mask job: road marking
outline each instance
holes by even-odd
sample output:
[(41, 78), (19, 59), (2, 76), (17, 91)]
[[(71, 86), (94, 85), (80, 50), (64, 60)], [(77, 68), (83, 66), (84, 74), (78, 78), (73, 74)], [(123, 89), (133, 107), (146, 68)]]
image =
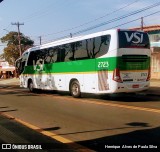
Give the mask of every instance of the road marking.
[(51, 138), (60, 142), (64, 144), (70, 144), (67, 146), (73, 149), (73, 150), (75, 149), (79, 152), (94, 152), (94, 151), (86, 147), (76, 143), (74, 143), (74, 141), (68, 139), (63, 137), (51, 132), (47, 131), (44, 130), (36, 126), (22, 120), (14, 117), (8, 114), (6, 114), (2, 112), (0, 112), (0, 114), (9, 119), (12, 119), (21, 124), (27, 127), (40, 133)]
[[(113, 103), (115, 104), (111, 103), (102, 103), (93, 101), (89, 101), (89, 103), (94, 104), (102, 105), (116, 107), (124, 108), (129, 109), (136, 110), (145, 111), (149, 112), (160, 113), (160, 110), (158, 109), (147, 108), (143, 107), (131, 106), (118, 104)], [(82, 101), (80, 102), (88, 103), (88, 101)]]
[[(51, 96), (54, 98), (63, 99), (74, 102), (78, 102), (77, 101), (85, 103), (94, 104), (108, 106), (123, 108), (135, 110), (144, 111), (149, 112), (160, 113), (160, 109), (147, 108), (143, 107), (131, 106), (119, 104), (113, 103), (107, 103), (95, 101), (88, 100), (84, 99), (79, 99), (69, 98), (62, 96), (64, 97), (56, 96)], [(50, 96), (52, 95), (48, 95), (46, 96)]]

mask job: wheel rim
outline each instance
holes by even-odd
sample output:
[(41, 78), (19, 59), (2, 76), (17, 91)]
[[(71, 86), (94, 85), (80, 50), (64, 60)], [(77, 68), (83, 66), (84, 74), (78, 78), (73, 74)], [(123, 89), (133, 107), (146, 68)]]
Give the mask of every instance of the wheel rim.
[(73, 95), (77, 95), (79, 92), (79, 88), (77, 84), (73, 84), (72, 87), (72, 93)]

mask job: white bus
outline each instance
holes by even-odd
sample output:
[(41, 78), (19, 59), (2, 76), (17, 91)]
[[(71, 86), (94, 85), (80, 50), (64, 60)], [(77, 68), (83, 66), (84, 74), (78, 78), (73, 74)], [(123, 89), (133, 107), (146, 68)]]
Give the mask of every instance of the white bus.
[(80, 97), (82, 93), (87, 93), (102, 94), (124, 92), (133, 92), (140, 91), (148, 89), (150, 80), (150, 59), (151, 55), (149, 39), (148, 34), (141, 31), (123, 30), (117, 29), (112, 30), (104, 31), (88, 35), (64, 39), (53, 42), (36, 47), (31, 48), (24, 52), (21, 58), (17, 60), (16, 65), (19, 70), (20, 74), (20, 86), (22, 87), (29, 88), (30, 91), (34, 91), (35, 89), (52, 90), (69, 91), (73, 97)]

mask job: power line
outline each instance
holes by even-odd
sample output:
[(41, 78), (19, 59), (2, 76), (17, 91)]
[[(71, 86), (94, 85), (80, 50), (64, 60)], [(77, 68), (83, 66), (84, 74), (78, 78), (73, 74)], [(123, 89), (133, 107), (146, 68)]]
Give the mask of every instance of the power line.
[(89, 27), (85, 29), (83, 29), (75, 33), (72, 34), (75, 35), (89, 31), (99, 27), (103, 26), (107, 24), (114, 23), (112, 22), (118, 21), (125, 18), (132, 16), (145, 11), (152, 8), (156, 7), (160, 5), (160, 2), (159, 2), (157, 3), (156, 3), (147, 7), (144, 8), (130, 13), (119, 17), (117, 17), (113, 19), (109, 20), (106, 22), (101, 23), (97, 25), (95, 25), (91, 27)]
[[(112, 29), (117, 28), (124, 25), (137, 21), (141, 19), (141, 17), (140, 17), (138, 18), (137, 18), (127, 22), (114, 26), (111, 27), (104, 30), (105, 32), (105, 30), (109, 30)], [(64, 39), (64, 42), (69, 40), (65, 40), (65, 38), (69, 38), (70, 36), (71, 35), (66, 35), (66, 36), (58, 38), (48, 42), (47, 43), (59, 40)], [(156, 11), (156, 12), (151, 13), (147, 15), (143, 16), (143, 19), (156, 14), (159, 13), (160, 13), (160, 11)]]
[[(75, 35), (89, 31), (102, 26), (115, 22), (128, 17), (132, 16), (147, 10), (158, 6), (160, 5), (160, 2), (159, 2), (157, 3), (156, 3), (152, 5), (150, 5), (141, 9), (137, 10), (125, 15), (118, 17), (112, 19), (105, 22), (101, 23), (97, 25), (92, 26), (85, 29), (83, 29), (74, 33), (71, 34)], [(57, 34), (68, 31), (72, 30), (81, 26), (81, 25), (79, 26), (65, 30), (50, 34), (47, 35), (50, 35)], [(127, 5), (132, 5), (134, 3), (138, 1), (136, 1), (130, 4)], [(64, 38), (65, 38), (69, 36), (68, 34), (67, 36), (61, 37)], [(124, 7), (126, 6), (122, 7), (122, 8), (126, 8)]]
[(0, 35), (3, 35), (4, 31), (4, 29), (8, 30), (9, 32), (8, 28), (12, 25), (10, 24), (5, 28), (3, 28), (3, 33), (2, 31)]
[(121, 10), (123, 10), (123, 9), (132, 5), (135, 3), (136, 3), (141, 0), (137, 0), (124, 6), (116, 10), (104, 15), (89, 22), (82, 24), (84, 25), (88, 25), (86, 24), (91, 23), (98, 20), (110, 15), (111, 15)]
[(153, 19), (147, 19), (144, 21), (148, 23), (147, 24), (149, 24), (149, 22), (153, 21), (152, 22), (159, 20), (159, 16), (155, 16), (153, 17), (151, 18)]
[[(114, 26), (108, 29), (105, 30), (107, 30), (115, 28), (128, 24), (136, 21), (141, 19), (141, 17), (137, 18), (133, 20), (126, 22), (116, 26)], [(156, 12), (143, 16), (143, 19), (156, 14), (159, 13), (160, 13), (160, 11), (156, 11)]]
[(137, 2), (142, 0), (137, 0), (124, 6), (118, 9), (104, 15), (94, 19), (88, 22), (86, 22), (80, 25), (70, 28), (63, 30), (57, 32), (44, 35), (42, 36), (47, 36), (55, 34), (59, 34), (65, 32), (73, 30), (83, 26), (85, 26), (89, 24), (99, 20), (105, 17), (113, 14), (121, 10), (123, 10), (123, 9), (132, 5), (135, 3), (137, 3)]

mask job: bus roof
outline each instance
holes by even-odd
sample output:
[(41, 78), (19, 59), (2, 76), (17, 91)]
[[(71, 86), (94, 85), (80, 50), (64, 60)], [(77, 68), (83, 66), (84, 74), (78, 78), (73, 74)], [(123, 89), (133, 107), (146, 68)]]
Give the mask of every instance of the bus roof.
[[(37, 46), (30, 48), (23, 53), (24, 55), (24, 53), (40, 49), (44, 49), (50, 47), (61, 45), (74, 42), (82, 40), (91, 38), (103, 35), (110, 34), (114, 33), (118, 31), (135, 31), (137, 30), (123, 29), (110, 29), (112, 30), (107, 30), (94, 33), (91, 34), (78, 36), (74, 37), (66, 38), (55, 41), (48, 43)], [(138, 32), (142, 32), (144, 31), (140, 31)]]
[(41, 49), (46, 48), (53, 46), (55, 46), (69, 43), (79, 41), (85, 39), (87, 39), (103, 35), (112, 33), (117, 31), (117, 29), (113, 29), (111, 30), (103, 31), (99, 32), (86, 35), (76, 36), (78, 37), (73, 37), (62, 39), (48, 43), (44, 44), (40, 46)]

